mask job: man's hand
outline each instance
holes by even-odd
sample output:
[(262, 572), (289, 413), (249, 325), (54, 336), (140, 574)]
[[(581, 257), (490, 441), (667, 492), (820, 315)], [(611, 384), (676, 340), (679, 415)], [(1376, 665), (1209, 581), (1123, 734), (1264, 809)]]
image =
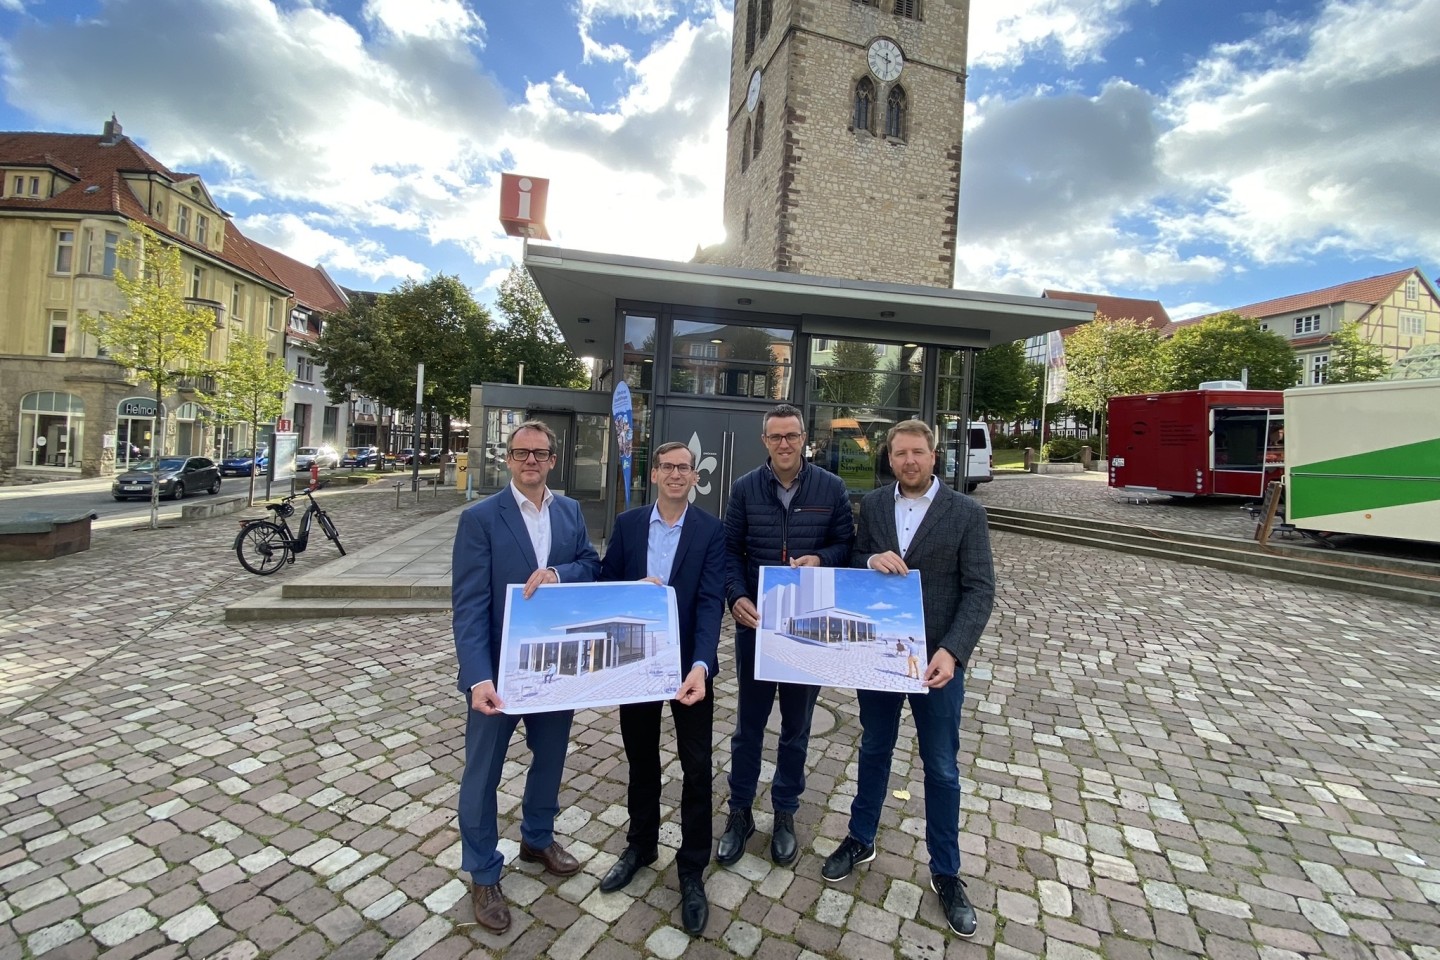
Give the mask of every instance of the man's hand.
[(524, 599), (530, 599), (540, 585), (558, 583), (559, 579), (554, 570), (547, 568), (540, 568), (533, 572), (525, 583), (522, 595)]
[(954, 678), (958, 661), (948, 650), (942, 648), (937, 651), (925, 670), (922, 686), (933, 689), (942, 688)]
[(872, 555), (868, 562), (868, 566), (872, 570), (884, 573), (904, 576), (908, 575), (909, 569), (900, 555), (893, 551), (887, 551), (879, 554)]
[(658, 577), (649, 576), (642, 579), (640, 582), (652, 583), (658, 586), (664, 586), (663, 581)]
[(738, 625), (755, 630), (758, 626), (758, 615), (754, 602), (745, 596), (736, 601), (732, 609), (732, 614)]
[(689, 706), (702, 701), (706, 694), (706, 681), (707, 673), (705, 667), (696, 664), (691, 670), (678, 690), (675, 699), (683, 705)]
[(791, 568), (802, 567), (820, 567), (822, 564), (821, 559), (816, 555), (807, 555), (794, 558), (790, 561)]
[(470, 703), (472, 708), (488, 716), (497, 715), (503, 711), (505, 704), (500, 698), (493, 682), (489, 681), (484, 681), (470, 689)]

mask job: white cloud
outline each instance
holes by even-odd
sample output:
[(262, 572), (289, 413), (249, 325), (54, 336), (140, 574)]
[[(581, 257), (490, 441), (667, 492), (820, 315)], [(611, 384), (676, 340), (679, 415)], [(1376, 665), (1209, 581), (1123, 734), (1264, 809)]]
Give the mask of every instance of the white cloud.
[(1099, 58), (1106, 43), (1121, 30), (1120, 13), (1139, 2), (1158, 2), (1154, 0), (974, 0), (970, 9), (969, 59), (970, 65), (996, 68), (1013, 67), (1038, 50), (1054, 48), (1066, 63), (1072, 64)]
[(443, 41), (478, 42), (483, 35), (484, 22), (460, 0), (366, 0), (363, 11), (366, 20), (394, 38), (418, 38)]
[(314, 227), (293, 214), (251, 216), (238, 220), (237, 224), (246, 236), (304, 263), (324, 266), (331, 272), (341, 270), (360, 274), (374, 281), (396, 281), (408, 278), (423, 279), (428, 272), (424, 266), (404, 256), (389, 254), (376, 241), (357, 237), (346, 238)]
[[(1247, 40), (1214, 48), (1170, 91), (1147, 91), (1123, 81), (1112, 81), (1096, 96), (1048, 92), (980, 100), (968, 115), (956, 285), (1031, 294), (1048, 286), (1141, 296), (1174, 284), (1190, 290), (1258, 265), (1305, 260), (1326, 251), (1394, 259), (1397, 265), (1440, 258), (1440, 224), (1429, 214), (1440, 189), (1440, 138), (1431, 91), (1440, 89), (1440, 50), (1428, 39), (1440, 34), (1440, 0), (1327, 0), (1313, 23), (1270, 18)], [(1199, 301), (1174, 311), (1184, 317)]]
[(864, 608), (868, 610), (875, 610), (879, 611), (897, 609), (896, 605), (882, 601), (878, 601)]

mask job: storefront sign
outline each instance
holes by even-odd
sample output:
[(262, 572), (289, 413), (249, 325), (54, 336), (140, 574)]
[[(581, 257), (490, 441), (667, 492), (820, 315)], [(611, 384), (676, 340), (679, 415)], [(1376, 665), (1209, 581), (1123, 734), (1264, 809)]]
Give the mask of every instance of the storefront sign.
[[(117, 416), (121, 418), (147, 418), (152, 419), (156, 417), (157, 405), (154, 398), (144, 397), (132, 397), (121, 400), (117, 406)], [(163, 417), (163, 404), (159, 409)]]

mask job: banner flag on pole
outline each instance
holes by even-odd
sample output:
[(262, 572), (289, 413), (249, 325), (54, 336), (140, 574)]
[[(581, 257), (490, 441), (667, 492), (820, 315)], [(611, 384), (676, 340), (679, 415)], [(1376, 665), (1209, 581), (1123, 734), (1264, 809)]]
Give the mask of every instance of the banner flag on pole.
[(626, 510), (630, 508), (632, 481), (633, 432), (633, 406), (628, 384), (622, 381), (616, 388), (612, 403), (612, 416), (616, 433), (618, 450), (624, 485)]

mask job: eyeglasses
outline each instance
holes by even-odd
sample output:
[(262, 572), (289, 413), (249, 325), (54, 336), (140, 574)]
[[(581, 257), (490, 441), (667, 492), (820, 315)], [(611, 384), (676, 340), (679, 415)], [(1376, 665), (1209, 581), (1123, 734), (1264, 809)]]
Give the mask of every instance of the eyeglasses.
[(547, 449), (513, 449), (507, 452), (509, 459), (514, 462), (521, 463), (526, 461), (533, 457), (537, 463), (544, 463), (552, 459), (553, 453)]
[(656, 465), (659, 472), (663, 475), (675, 474), (680, 476), (684, 476), (690, 473), (692, 469), (691, 465), (687, 463), (671, 463), (661, 462)]
[(763, 435), (763, 439), (768, 443), (778, 445), (782, 443), (793, 445), (797, 443), (803, 438), (804, 434), (796, 432), (781, 434), (767, 434)]

